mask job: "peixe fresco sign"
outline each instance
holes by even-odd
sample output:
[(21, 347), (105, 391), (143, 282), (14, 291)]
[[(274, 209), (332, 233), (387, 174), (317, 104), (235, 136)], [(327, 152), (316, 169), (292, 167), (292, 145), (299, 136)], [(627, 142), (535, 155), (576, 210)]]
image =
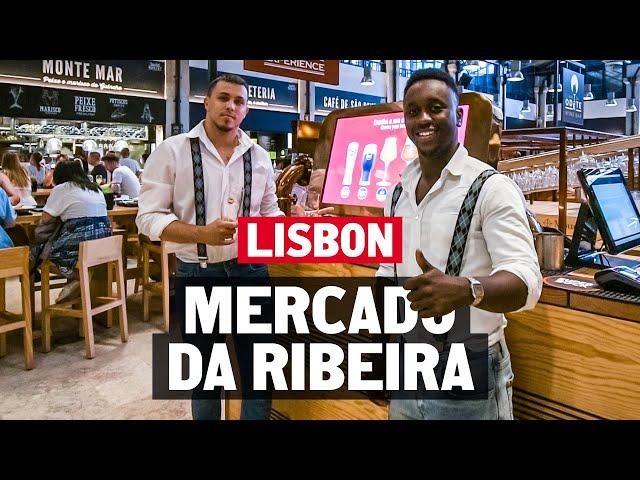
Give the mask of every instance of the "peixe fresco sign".
[(57, 59), (43, 59), (41, 60), (0, 60), (0, 82), (36, 86), (120, 94), (156, 98), (164, 98), (165, 88), (165, 66), (164, 61), (152, 60), (79, 60)]
[(335, 85), (339, 85), (339, 60), (244, 60), (244, 69), (247, 70), (283, 76), (316, 82)]
[(139, 124), (163, 124), (165, 119), (165, 101), (161, 99), (146, 98), (50, 88), (44, 88), (22, 85), (0, 84), (0, 115), (12, 117), (74, 120), (79, 121), (94, 121)]

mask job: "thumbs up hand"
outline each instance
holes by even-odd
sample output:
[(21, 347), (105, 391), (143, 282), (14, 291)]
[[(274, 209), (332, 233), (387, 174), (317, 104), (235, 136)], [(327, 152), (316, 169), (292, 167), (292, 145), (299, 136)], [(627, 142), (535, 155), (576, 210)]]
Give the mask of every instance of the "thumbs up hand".
[(427, 318), (437, 316), (441, 316), (464, 306), (470, 305), (473, 301), (468, 280), (464, 277), (455, 277), (447, 275), (429, 263), (419, 248), (416, 252), (416, 261), (423, 273), (417, 276), (407, 279), (402, 287), (410, 291), (407, 297), (411, 304), (411, 309), (418, 312), (420, 318)]

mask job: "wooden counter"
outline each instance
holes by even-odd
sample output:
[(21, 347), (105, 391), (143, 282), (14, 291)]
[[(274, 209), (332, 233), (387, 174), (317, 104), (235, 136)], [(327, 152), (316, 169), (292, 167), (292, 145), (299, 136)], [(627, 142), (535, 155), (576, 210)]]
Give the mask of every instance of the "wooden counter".
[[(513, 401), (515, 417), (521, 419), (625, 419), (640, 418), (640, 305), (578, 293), (573, 293), (545, 286), (539, 304), (532, 311), (506, 314), (508, 325), (505, 331), (515, 376)], [(372, 419), (386, 418), (387, 406), (366, 401), (320, 401), (314, 402), (273, 400), (275, 416), (294, 419), (329, 418)], [(275, 276), (372, 276), (375, 272), (374, 267), (340, 264), (281, 265), (269, 266), (270, 273)], [(594, 270), (582, 269), (571, 274), (577, 277), (592, 278)], [(239, 417), (239, 408), (232, 401), (231, 418)], [(639, 249), (628, 253), (636, 256), (640, 255)]]
[[(545, 286), (541, 298), (535, 309), (525, 312), (505, 314), (509, 322), (505, 332), (515, 374), (513, 402), (515, 418), (556, 419), (640, 419), (640, 304), (617, 299), (602, 298), (583, 293), (576, 293)], [(593, 270), (583, 269), (570, 274), (579, 278), (592, 278)], [(639, 255), (640, 250), (635, 250), (632, 254)]]

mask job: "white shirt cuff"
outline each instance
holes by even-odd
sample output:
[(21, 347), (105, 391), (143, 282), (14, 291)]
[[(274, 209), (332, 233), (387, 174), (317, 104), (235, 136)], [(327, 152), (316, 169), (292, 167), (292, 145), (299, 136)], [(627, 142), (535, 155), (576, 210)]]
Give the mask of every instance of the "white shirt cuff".
[(539, 271), (533, 272), (530, 268), (514, 264), (497, 267), (491, 273), (491, 275), (499, 271), (506, 271), (513, 274), (525, 283), (528, 292), (525, 304), (519, 309), (514, 311), (517, 312), (533, 309), (537, 304), (541, 294), (542, 288), (542, 276)]

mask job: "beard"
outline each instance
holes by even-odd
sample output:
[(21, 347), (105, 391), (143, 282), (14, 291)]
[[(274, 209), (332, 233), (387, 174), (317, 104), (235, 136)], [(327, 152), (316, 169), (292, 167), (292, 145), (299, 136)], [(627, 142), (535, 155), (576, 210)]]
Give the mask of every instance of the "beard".
[(213, 124), (214, 124), (217, 129), (222, 132), (226, 132), (233, 131), (233, 130), (238, 127), (234, 125), (233, 122), (229, 123), (222, 121), (218, 120), (214, 120)]

